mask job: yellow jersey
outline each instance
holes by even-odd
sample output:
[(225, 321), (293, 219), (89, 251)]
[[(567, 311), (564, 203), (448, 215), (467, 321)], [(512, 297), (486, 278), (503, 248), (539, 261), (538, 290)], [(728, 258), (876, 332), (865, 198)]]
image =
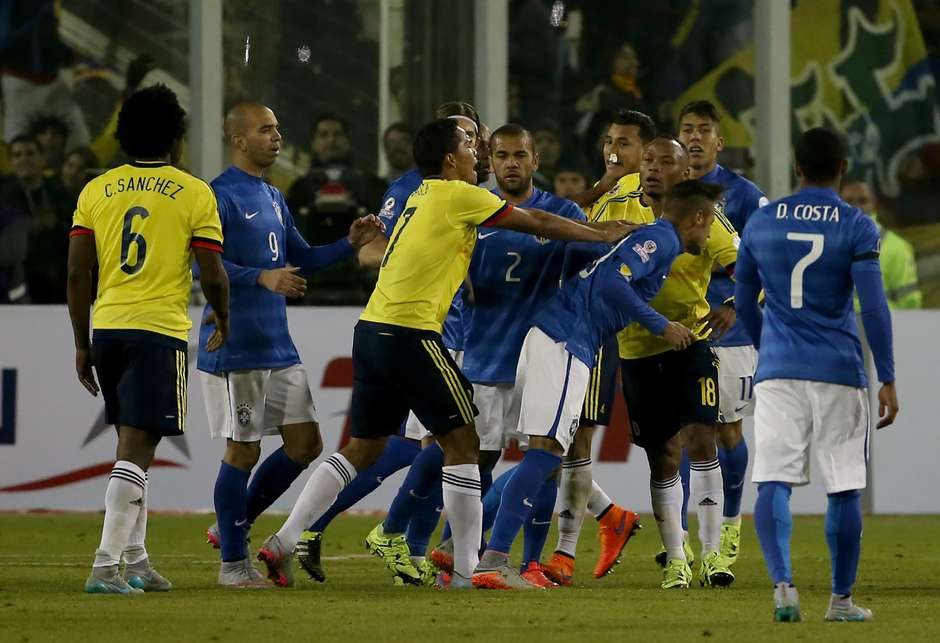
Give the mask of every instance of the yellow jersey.
[(191, 322), (188, 311), (192, 281), (192, 247), (203, 247), (221, 252), (223, 239), (221, 225), (214, 194), (206, 183), (163, 162), (133, 162), (108, 171), (88, 183), (81, 192), (74, 215), (71, 235), (94, 234), (98, 264), (98, 290), (92, 321), (94, 329), (129, 329), (149, 331), (187, 341)]
[(477, 237), (477, 226), (491, 225), (509, 212), (512, 206), (487, 190), (458, 180), (427, 179), (409, 197), (391, 235), (379, 272), (377, 284), (362, 315), (362, 320), (389, 324), (440, 333), (446, 315), (457, 289), (465, 279)]
[(606, 193), (584, 211), (589, 221), (594, 222), (621, 220), (632, 221), (626, 210), (631, 202), (638, 195), (640, 183), (639, 173), (632, 173), (621, 177), (612, 189)]
[[(702, 333), (701, 321), (711, 310), (705, 298), (713, 268), (716, 263), (724, 267), (731, 266), (736, 260), (739, 238), (733, 226), (720, 209), (716, 209), (709, 240), (700, 255), (681, 253), (673, 264), (670, 272), (657, 296), (650, 302), (650, 306), (671, 321), (680, 322), (695, 333), (696, 339), (705, 339), (706, 335)], [(655, 336), (638, 323), (633, 323), (617, 335), (621, 359), (634, 359), (651, 356), (671, 350), (671, 346), (659, 336)]]

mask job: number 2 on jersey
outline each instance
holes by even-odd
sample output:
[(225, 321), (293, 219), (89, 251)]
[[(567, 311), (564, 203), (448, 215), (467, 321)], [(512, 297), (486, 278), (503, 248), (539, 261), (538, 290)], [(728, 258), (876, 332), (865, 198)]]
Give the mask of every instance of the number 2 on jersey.
[(387, 264), (392, 253), (405, 228), (410, 221), (416, 210), (416, 207), (409, 207), (403, 211), (401, 216), (403, 220), (397, 229), (388, 247), (382, 262), (380, 268), (384, 268)]
[[(145, 219), (151, 215), (144, 207), (136, 206), (129, 209), (124, 216), (121, 249), (121, 270), (129, 275), (134, 275), (142, 269), (146, 256), (147, 246), (145, 238), (138, 232), (132, 232), (133, 218), (138, 217)], [(132, 265), (127, 263), (132, 243), (136, 245), (136, 262)]]
[(824, 235), (820, 234), (791, 232), (786, 235), (787, 239), (793, 241), (808, 242), (812, 244), (808, 253), (795, 264), (791, 274), (790, 293), (790, 304), (792, 309), (803, 309), (803, 288), (804, 274), (808, 267), (822, 256), (824, 245)]
[(522, 257), (520, 253), (512, 251), (507, 251), (507, 256), (514, 257), (514, 261), (509, 266), (506, 271), (505, 280), (508, 283), (516, 283), (521, 281), (519, 277), (512, 276), (512, 270), (519, 266), (522, 260)]

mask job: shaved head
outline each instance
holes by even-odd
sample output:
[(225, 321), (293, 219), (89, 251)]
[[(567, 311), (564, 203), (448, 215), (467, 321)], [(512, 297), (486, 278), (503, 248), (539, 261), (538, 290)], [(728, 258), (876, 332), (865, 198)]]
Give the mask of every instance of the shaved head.
[(224, 132), (226, 139), (231, 143), (232, 136), (244, 136), (251, 128), (252, 124), (256, 121), (261, 119), (269, 113), (273, 114), (272, 110), (266, 106), (259, 103), (251, 102), (240, 102), (230, 108), (225, 117), (223, 125)]
[(233, 151), (233, 160), (236, 166), (259, 177), (263, 171), (274, 163), (280, 151), (281, 134), (278, 129), (279, 124), (273, 111), (266, 106), (253, 102), (241, 102), (230, 108), (225, 117), (223, 127), (226, 139)]

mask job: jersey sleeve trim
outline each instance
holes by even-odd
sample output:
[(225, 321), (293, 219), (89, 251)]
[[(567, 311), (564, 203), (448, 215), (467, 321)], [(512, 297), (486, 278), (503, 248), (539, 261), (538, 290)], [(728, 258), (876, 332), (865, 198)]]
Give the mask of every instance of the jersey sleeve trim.
[(479, 225), (486, 227), (490, 227), (496, 224), (501, 219), (510, 213), (514, 206), (505, 201), (500, 208), (492, 215)]
[(202, 248), (221, 253), (223, 252), (223, 248), (222, 244), (215, 240), (202, 237), (192, 237), (191, 248)]
[(69, 234), (70, 237), (73, 237), (85, 235), (93, 235), (95, 230), (82, 226), (75, 225), (77, 226), (73, 226)]
[(852, 261), (854, 262), (880, 258), (880, 253), (876, 251), (870, 251), (868, 252), (854, 256)]

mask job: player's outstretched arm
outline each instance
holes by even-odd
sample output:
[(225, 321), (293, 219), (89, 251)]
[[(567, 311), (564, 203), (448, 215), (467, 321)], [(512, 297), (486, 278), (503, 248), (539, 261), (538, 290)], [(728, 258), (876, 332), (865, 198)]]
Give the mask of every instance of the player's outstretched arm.
[(383, 260), (388, 244), (388, 240), (384, 235), (380, 235), (359, 249), (358, 256), (358, 260), (361, 266), (369, 268), (378, 268)]
[(567, 197), (582, 208), (586, 208), (592, 205), (615, 186), (620, 178), (626, 174), (616, 172), (612, 173), (609, 169), (596, 184), (583, 192)]
[(876, 428), (880, 429), (893, 424), (899, 410), (895, 380), (893, 350), (893, 337), (890, 313), (884, 292), (880, 266), (876, 258), (854, 261), (852, 268), (852, 275), (859, 298), (860, 308), (860, 315), (876, 368), (878, 379), (884, 384), (879, 392), (879, 421)]
[(356, 248), (362, 248), (381, 235), (385, 225), (374, 215), (368, 215), (352, 221), (348, 236), (330, 244), (310, 247), (294, 226), (288, 232), (288, 260), (306, 274), (311, 274), (329, 267), (351, 256)]
[(67, 299), (76, 350), (75, 362), (77, 375), (80, 382), (92, 395), (97, 396), (99, 389), (94, 376), (90, 351), (90, 313), (93, 295), (92, 271), (97, 261), (96, 249), (94, 236), (89, 233), (76, 236), (72, 236), (70, 240), (68, 260)]
[(638, 226), (621, 221), (606, 222), (602, 224), (582, 223), (555, 215), (539, 209), (514, 207), (494, 223), (494, 227), (509, 229), (551, 239), (577, 241), (614, 243), (636, 229)]
[(203, 292), (214, 313), (216, 327), (212, 334), (207, 341), (206, 350), (212, 352), (221, 347), (229, 333), (229, 281), (219, 252), (196, 246), (193, 250), (200, 273), (200, 280)]

